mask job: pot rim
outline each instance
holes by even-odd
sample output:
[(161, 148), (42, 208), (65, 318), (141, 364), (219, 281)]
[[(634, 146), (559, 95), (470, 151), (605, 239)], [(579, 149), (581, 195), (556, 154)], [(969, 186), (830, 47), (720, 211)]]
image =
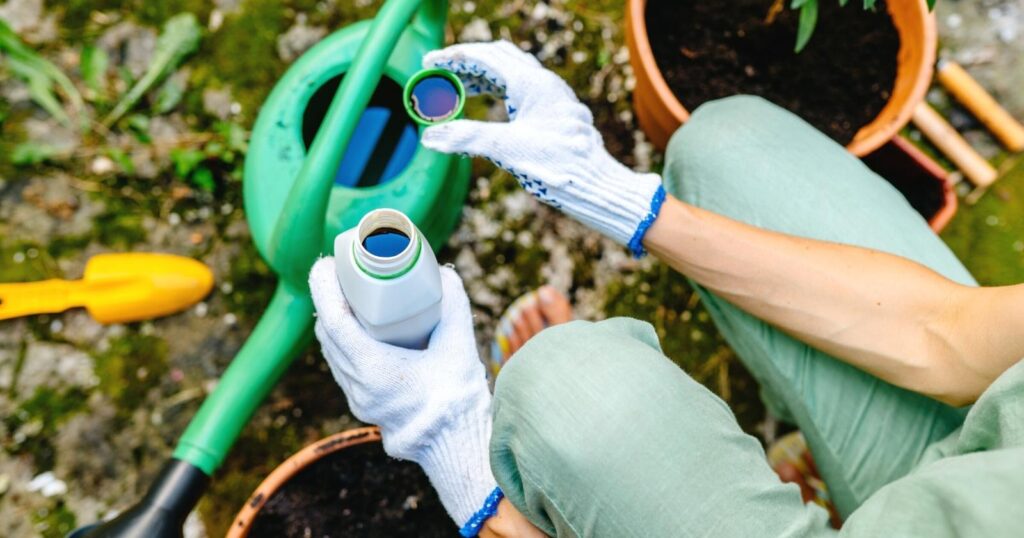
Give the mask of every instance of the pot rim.
[[(923, 99), (931, 83), (937, 52), (937, 32), (934, 12), (928, 10), (926, 0), (915, 0), (922, 18), (922, 60), (916, 72), (906, 74), (914, 79), (911, 89), (895, 117), (883, 123), (878, 121), (885, 109), (855, 133), (853, 140), (846, 146), (849, 151), (859, 157), (865, 156), (895, 137), (903, 126), (909, 123), (914, 109)], [(689, 120), (689, 112), (671, 90), (655, 60), (646, 25), (645, 11), (647, 0), (627, 0), (627, 34), (632, 33), (632, 40), (638, 54), (636, 59), (647, 76), (655, 94), (667, 107), (672, 116), (681, 124)], [(908, 50), (901, 39), (900, 49), (897, 54), (897, 66), (903, 63)], [(887, 9), (891, 15), (891, 7), (887, 2)], [(885, 106), (893, 100), (891, 95)]]
[(653, 53), (646, 24), (645, 12), (647, 0), (629, 0), (627, 5), (629, 25), (635, 29), (633, 36), (634, 44), (639, 54), (638, 60), (644, 71), (651, 74), (650, 81), (656, 94), (660, 96), (669, 95), (670, 99), (664, 100), (672, 116), (684, 123), (689, 119), (689, 112), (670, 89), (661, 71), (658, 67)]
[(958, 199), (954, 191), (950, 174), (930, 157), (901, 135), (897, 135), (890, 141), (896, 146), (909, 155), (937, 181), (942, 184), (944, 204), (940, 209), (927, 220), (933, 231), (938, 234), (946, 227), (958, 210)]
[(252, 525), (263, 506), (280, 488), (298, 473), (313, 463), (326, 456), (350, 447), (367, 443), (381, 441), (380, 429), (374, 425), (346, 430), (329, 436), (306, 446), (291, 456), (279, 465), (264, 479), (247, 500), (232, 523), (226, 535), (227, 538), (242, 538), (248, 535)]
[[(937, 55), (937, 28), (934, 10), (929, 10), (926, 0), (917, 0), (918, 9), (922, 15), (922, 60), (916, 72), (909, 75), (913, 77), (913, 85), (896, 117), (885, 124), (877, 124), (882, 112), (855, 134), (854, 138), (847, 146), (848, 150), (858, 156), (864, 156), (897, 136), (901, 128), (909, 123), (915, 109), (923, 100), (932, 81)], [(901, 33), (901, 42), (897, 57), (897, 65), (903, 63), (907, 50), (902, 40), (902, 34), (898, 27), (896, 32)], [(896, 25), (898, 20), (892, 15), (891, 3), (887, 2), (886, 7)], [(865, 135), (866, 128), (875, 127)], [(891, 95), (885, 106), (892, 101)]]

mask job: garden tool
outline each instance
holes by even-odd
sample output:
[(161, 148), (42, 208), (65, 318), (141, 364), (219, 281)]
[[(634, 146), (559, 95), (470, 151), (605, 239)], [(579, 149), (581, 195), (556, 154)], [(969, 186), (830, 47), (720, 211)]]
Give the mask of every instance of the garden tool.
[[(944, 88), (987, 127), (992, 134), (1011, 152), (1024, 151), (1024, 127), (996, 102), (992, 96), (957, 63), (947, 59), (941, 59), (937, 64), (937, 79)], [(940, 151), (947, 156), (978, 189), (977, 193), (981, 193), (998, 179), (999, 173), (986, 159), (976, 152), (962, 136), (937, 112), (923, 101), (914, 111), (913, 122)]]
[(937, 62), (937, 79), (944, 88), (987, 127), (994, 136), (1011, 152), (1019, 152), (1024, 150), (1024, 126), (1012, 116), (972, 77), (958, 63), (944, 59)]
[(86, 265), (82, 279), (75, 281), (52, 279), (36, 282), (0, 284), (0, 320), (41, 313), (58, 313), (73, 307), (84, 307), (96, 321), (106, 324), (142, 321), (172, 314), (189, 308), (207, 295), (213, 286), (213, 275), (205, 265), (192, 259), (167, 254), (145, 253), (102, 254), (92, 257)]
[(978, 187), (983, 189), (988, 187), (998, 178), (998, 171), (982, 156), (933, 108), (925, 102), (921, 102), (916, 107), (912, 116), (912, 121), (931, 142), (963, 173), (965, 177)]
[(386, 0), (373, 20), (356, 23), (327, 37), (297, 60), (271, 92), (254, 127), (246, 160), (243, 187), (246, 215), (256, 247), (279, 278), (272, 300), (249, 337), (181, 437), (175, 451), (143, 499), (110, 522), (76, 531), (74, 537), (181, 537), (181, 527), (252, 414), (295, 357), (309, 344), (312, 334), (313, 308), (307, 281), (310, 269), (319, 256), (332, 253), (334, 236), (358, 223), (367, 212), (385, 206), (404, 212), (435, 247), (444, 246), (459, 217), (468, 188), (470, 159), (433, 152), (418, 145), (419, 130), (404, 111), (402, 87), (420, 68), (423, 54), (443, 45), (446, 0)]

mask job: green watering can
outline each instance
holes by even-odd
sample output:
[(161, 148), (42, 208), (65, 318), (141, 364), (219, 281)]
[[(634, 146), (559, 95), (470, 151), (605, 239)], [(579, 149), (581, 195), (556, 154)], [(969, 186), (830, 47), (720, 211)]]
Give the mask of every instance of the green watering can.
[(311, 267), (319, 255), (332, 252), (334, 236), (355, 225), (366, 212), (381, 207), (396, 208), (409, 216), (434, 246), (444, 245), (457, 222), (468, 188), (470, 160), (432, 152), (418, 144), (419, 128), (406, 113), (402, 97), (403, 84), (419, 70), (424, 53), (442, 46), (447, 0), (387, 0), (372, 21), (362, 21), (330, 35), (295, 62), (273, 90), (257, 118), (245, 165), (244, 196), (246, 213), (256, 247), (279, 277), (278, 286), (264, 315), (178, 442), (173, 455), (140, 502), (110, 522), (76, 530), (71, 537), (181, 537), (183, 523), (255, 410), (292, 361), (311, 341), (314, 310), (306, 281)]

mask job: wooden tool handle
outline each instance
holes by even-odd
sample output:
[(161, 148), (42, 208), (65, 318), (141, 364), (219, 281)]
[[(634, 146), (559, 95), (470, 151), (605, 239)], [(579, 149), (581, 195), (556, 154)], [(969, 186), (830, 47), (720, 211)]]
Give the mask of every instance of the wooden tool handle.
[(77, 305), (73, 304), (72, 293), (76, 283), (57, 279), (35, 282), (0, 284), (0, 320), (8, 319), (30, 315), (48, 313), (58, 313)]
[(957, 63), (947, 60), (941, 60), (938, 64), (937, 78), (946, 90), (983, 123), (1003, 145), (1013, 152), (1024, 151), (1024, 126), (1014, 118), (974, 79)]
[(949, 158), (970, 181), (979, 187), (987, 187), (995, 181), (998, 175), (996, 169), (985, 159), (973, 149), (953, 127), (932, 108), (922, 101), (915, 109), (911, 120), (939, 150)]

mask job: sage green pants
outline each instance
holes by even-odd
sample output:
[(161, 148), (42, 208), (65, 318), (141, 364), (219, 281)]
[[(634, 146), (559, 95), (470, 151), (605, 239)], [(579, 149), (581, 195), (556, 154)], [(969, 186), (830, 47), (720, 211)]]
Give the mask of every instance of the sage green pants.
[[(726, 404), (663, 357), (653, 328), (641, 321), (617, 318), (598, 323), (576, 322), (548, 329), (529, 341), (504, 368), (496, 381), (491, 467), (507, 498), (539, 528), (554, 536), (757, 537), (831, 535), (823, 509), (802, 503), (797, 486), (782, 484), (769, 468), (759, 442), (741, 432)], [(797, 341), (698, 286), (701, 297), (722, 333), (761, 385), (763, 398), (773, 411), (801, 428), (850, 536), (941, 536), (936, 529), (966, 529), (994, 537), (1012, 527), (1024, 533), (1024, 520), (984, 516), (999, 504), (990, 497), (1003, 493), (1007, 503), (1017, 501), (1024, 485), (1024, 447), (1024, 407), (1024, 365), (1006, 374), (1000, 394), (968, 413), (894, 387)], [(665, 185), (670, 193), (690, 203), (757, 226), (796, 235), (869, 247), (911, 258), (961, 283), (974, 284), (970, 275), (897, 191), (839, 146), (795, 116), (756, 97), (734, 97), (703, 105), (672, 138), (667, 154)], [(993, 476), (977, 489), (985, 504), (961, 518), (952, 502), (970, 506), (972, 475)], [(979, 461), (962, 462), (963, 454), (991, 449)], [(984, 437), (994, 426), (1003, 433)], [(953, 496), (928, 492), (931, 487)]]

